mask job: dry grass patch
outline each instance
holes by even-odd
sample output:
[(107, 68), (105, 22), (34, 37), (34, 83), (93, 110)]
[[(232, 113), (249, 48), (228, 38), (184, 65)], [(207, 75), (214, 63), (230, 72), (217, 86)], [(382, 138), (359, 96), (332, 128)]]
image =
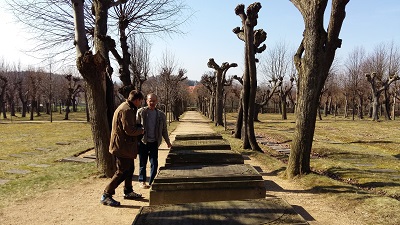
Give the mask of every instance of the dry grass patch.
[[(84, 164), (80, 163), (63, 163), (59, 162), (60, 159), (73, 155), (93, 147), (93, 142), (91, 137), (90, 124), (82, 122), (47, 122), (41, 123), (19, 122), (14, 122), (1, 125), (0, 136), (2, 137), (1, 141), (0, 162), (1, 166), (0, 173), (0, 179), (5, 180), (10, 180), (5, 184), (0, 186), (0, 198), (4, 200), (0, 205), (1, 206), (29, 197), (33, 197), (37, 193), (53, 188), (71, 185), (71, 181), (84, 178), (96, 173), (95, 163)], [(25, 171), (30, 172), (25, 174), (10, 173), (10, 170)]]
[[(400, 137), (397, 132), (400, 128), (400, 120), (375, 122), (368, 120), (353, 120), (337, 117), (324, 117), (322, 121), (317, 120), (311, 158), (311, 166), (314, 173), (296, 178), (295, 182), (302, 185), (305, 191), (323, 195), (337, 208), (339, 202), (341, 210), (351, 211), (355, 209), (363, 211), (372, 224), (397, 224), (400, 220), (398, 213), (400, 205), (400, 151), (399, 147)], [(241, 149), (241, 140), (235, 139), (231, 136), (236, 120), (236, 113), (227, 114), (228, 130), (211, 125), (219, 133), (223, 134), (224, 138), (228, 139), (234, 148), (245, 155), (252, 155), (269, 168), (268, 172), (284, 178), (283, 174), (286, 167), (288, 156), (277, 152), (267, 146), (261, 145), (265, 154)], [(255, 122), (255, 131), (257, 135), (272, 138), (277, 142), (290, 147), (294, 131), (295, 122), (293, 113), (288, 115), (288, 120), (281, 120), (281, 116), (276, 114), (259, 114), (260, 122)]]
[[(95, 163), (83, 163), (59, 162), (60, 159), (78, 154), (94, 147), (92, 136), (90, 123), (85, 122), (85, 112), (78, 114), (73, 117), (82, 119), (65, 121), (61, 120), (55, 120), (51, 123), (45, 118), (41, 117), (41, 122), (37, 117), (34, 122), (24, 121), (16, 121), (14, 117), (12, 121), (0, 120), (0, 180), (8, 180), (8, 182), (0, 186), (0, 207), (11, 204), (16, 201), (22, 201), (27, 198), (35, 197), (39, 193), (48, 190), (58, 188), (67, 188), (89, 177), (97, 176), (98, 174)], [(170, 133), (177, 127), (178, 122), (171, 122), (168, 127)], [(29, 173), (23, 174), (9, 173), (10, 170), (29, 171)]]

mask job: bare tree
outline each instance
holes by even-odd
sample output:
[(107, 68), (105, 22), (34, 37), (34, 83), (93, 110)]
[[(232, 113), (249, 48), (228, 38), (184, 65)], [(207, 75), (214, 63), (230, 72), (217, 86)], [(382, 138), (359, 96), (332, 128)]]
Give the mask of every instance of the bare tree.
[[(266, 78), (269, 82), (271, 87), (271, 91), (266, 99), (261, 105), (266, 104), (271, 99), (273, 94), (277, 93), (280, 99), (280, 110), (282, 115), (282, 119), (287, 119), (286, 103), (288, 94), (290, 93), (293, 87), (294, 78), (293, 76), (294, 72), (293, 64), (293, 60), (289, 58), (288, 50), (288, 46), (283, 41), (272, 47), (267, 50), (267, 56), (265, 61), (263, 61), (261, 68)], [(290, 77), (289, 80), (286, 80), (287, 77)]]
[(176, 0), (132, 0), (130, 1), (125, 1), (116, 7), (113, 7), (114, 13), (110, 13), (111, 21), (116, 21), (118, 29), (119, 38), (122, 54), (120, 55), (116, 48), (114, 41), (109, 42), (111, 52), (119, 64), (119, 77), (123, 84), (123, 86), (120, 92), (126, 97), (132, 89), (135, 89), (134, 84), (131, 79), (129, 67), (131, 63), (131, 53), (129, 53), (128, 38), (138, 34), (153, 34), (162, 33), (166, 34), (177, 33), (181, 33), (178, 27), (188, 19), (181, 16), (187, 7), (183, 2)]
[(372, 102), (372, 120), (377, 122), (379, 118), (378, 114), (380, 105), (380, 99), (382, 92), (384, 96), (384, 100), (385, 118), (390, 120), (390, 105), (389, 88), (391, 84), (395, 81), (400, 79), (398, 75), (399, 67), (398, 62), (399, 56), (396, 50), (393, 45), (389, 46), (385, 46), (384, 44), (381, 44), (376, 47), (374, 52), (366, 61), (366, 70), (368, 71), (365, 75), (369, 83), (371, 88)]
[(65, 78), (68, 82), (68, 94), (66, 100), (66, 105), (64, 121), (69, 119), (70, 107), (71, 105), (72, 107), (75, 103), (75, 96), (82, 91), (81, 87), (82, 87), (80, 78), (78, 77), (73, 77), (72, 74), (67, 74), (69, 75), (65, 75)]
[(136, 36), (132, 36), (130, 40), (130, 44), (132, 51), (130, 68), (132, 80), (134, 85), (138, 90), (142, 90), (142, 86), (143, 84), (147, 79), (150, 73), (150, 44), (145, 38), (141, 37), (142, 38), (137, 38)]
[(11, 71), (8, 73), (9, 85), (7, 85), (6, 93), (6, 97), (9, 108), (11, 118), (12, 116), (16, 116), (15, 112), (16, 112), (17, 94), (17, 90), (16, 88), (18, 83), (18, 79), (16, 75), (16, 71), (14, 70), (15, 71)]
[(303, 34), (303, 39), (299, 46), (294, 58), (296, 69), (298, 73), (296, 114), (295, 131), (287, 168), (286, 173), (289, 179), (297, 175), (309, 173), (311, 171), (310, 166), (310, 156), (315, 128), (316, 116), (319, 97), (324, 84), (335, 56), (336, 49), (341, 46), (341, 41), (339, 35), (345, 16), (345, 8), (349, 0), (332, 0), (331, 13), (327, 30), (324, 29), (324, 16), (328, 0), (309, 1), (295, 0), (290, 0), (303, 16), (305, 27)]
[[(32, 37), (40, 42), (34, 50), (44, 50), (52, 52), (56, 55), (65, 54), (72, 56), (72, 50), (76, 50), (76, 64), (79, 71), (87, 83), (87, 91), (89, 110), (92, 124), (93, 138), (95, 144), (97, 164), (99, 171), (109, 176), (113, 175), (115, 165), (111, 156), (108, 151), (111, 118), (114, 110), (113, 84), (111, 77), (113, 71), (108, 54), (110, 50), (115, 49), (116, 43), (108, 34), (108, 18), (110, 14), (109, 9), (113, 7), (126, 6), (127, 0), (91, 0), (87, 1), (77, 0), (61, 0), (57, 1), (47, 0), (40, 1), (36, 0), (10, 0), (13, 11), (18, 19), (30, 27), (36, 35)], [(180, 24), (174, 15), (182, 14), (170, 14), (166, 17), (160, 14), (162, 7), (152, 9), (148, 17), (136, 17), (126, 21), (122, 20), (120, 25), (125, 25), (125, 23), (135, 21), (136, 31), (140, 32), (140, 25), (146, 24), (155, 27), (157, 31), (166, 31), (164, 22), (168, 21), (176, 25)], [(150, 5), (156, 1), (128, 1), (139, 4)], [(122, 68), (124, 76), (130, 77), (128, 67)], [(176, 2), (174, 1), (160, 1), (164, 7), (167, 2)], [(74, 57), (62, 57), (71, 61)], [(46, 58), (53, 57), (46, 53)], [(145, 33), (153, 29), (145, 29)], [(103, 112), (108, 112), (105, 118)], [(171, 29), (178, 27), (173, 25)], [(112, 18), (119, 18), (118, 15)], [(118, 27), (113, 30), (118, 31)], [(136, 8), (142, 10), (144, 8)]]
[(27, 79), (23, 79), (22, 76), (22, 72), (18, 67), (17, 76), (16, 86), (18, 98), (20, 101), (22, 105), (21, 117), (26, 117), (26, 114), (28, 110), (28, 96)]
[(8, 79), (2, 74), (0, 74), (0, 107), (1, 111), (3, 114), (3, 118), (5, 119), (7, 118), (6, 111), (5, 102), (6, 104), (5, 98), (6, 90), (8, 83)]
[[(345, 64), (346, 70), (346, 74), (347, 76), (345, 80), (346, 89), (345, 93), (348, 93), (346, 97), (349, 97), (352, 103), (352, 119), (354, 120), (355, 116), (356, 106), (357, 104), (359, 106), (358, 111), (358, 115), (361, 120), (363, 117), (363, 113), (362, 109), (364, 97), (364, 91), (366, 87), (365, 85), (365, 81), (363, 69), (363, 65), (365, 60), (365, 50), (361, 47), (356, 47), (353, 51), (349, 53)], [(356, 101), (358, 98), (358, 104)]]
[(269, 80), (268, 81), (267, 87), (266, 91), (259, 92), (257, 93), (261, 95), (261, 101), (255, 103), (255, 110), (254, 117), (254, 121), (259, 121), (258, 116), (259, 113), (261, 108), (268, 104), (270, 101), (274, 96), (274, 95), (278, 94), (278, 89), (281, 87), (283, 79), (278, 79), (274, 77)]
[(200, 81), (206, 89), (207, 91), (208, 89), (208, 97), (209, 98), (205, 99), (208, 104), (206, 104), (207, 111), (208, 113), (208, 117), (213, 121), (215, 121), (215, 116), (216, 88), (217, 87), (216, 80), (215, 72), (208, 71), (210, 72), (203, 74)]
[(248, 6), (245, 14), (245, 7), (243, 4), (239, 4), (235, 9), (235, 14), (241, 18), (242, 26), (234, 28), (233, 31), (239, 39), (245, 42), (245, 68), (243, 76), (243, 92), (242, 96), (244, 133), (242, 133), (243, 143), (243, 148), (251, 148), (252, 150), (261, 151), (261, 149), (258, 145), (255, 137), (254, 124), (253, 117), (254, 119), (254, 109), (257, 85), (257, 78), (256, 61), (258, 61), (255, 57), (256, 53), (261, 53), (266, 49), (266, 45), (264, 43), (260, 48), (260, 46), (266, 39), (266, 33), (263, 29), (254, 30), (254, 27), (257, 25), (258, 13), (261, 8), (261, 4), (257, 2)]
[[(163, 55), (159, 70), (159, 76), (161, 83), (163, 87), (163, 95), (157, 94), (160, 99), (160, 103), (164, 102), (167, 112), (170, 112), (169, 116), (173, 116), (174, 120), (179, 119), (179, 114), (177, 111), (173, 111), (173, 105), (177, 104), (174, 101), (178, 99), (178, 93), (176, 88), (179, 83), (187, 79), (186, 75), (187, 71), (186, 69), (182, 68), (177, 69), (177, 63), (174, 56), (170, 52), (166, 51)], [(162, 90), (157, 88), (157, 92), (161, 93)]]
[(227, 80), (226, 74), (228, 70), (232, 67), (237, 67), (237, 63), (231, 63), (225, 62), (221, 64), (221, 66), (218, 65), (213, 58), (210, 58), (207, 64), (208, 67), (214, 69), (215, 73), (215, 85), (216, 83), (215, 91), (216, 89), (215, 95), (216, 93), (215, 100), (216, 100), (215, 115), (216, 116), (215, 121), (216, 126), (220, 125), (224, 126), (223, 117), (223, 110), (224, 106), (223, 101), (224, 97), (224, 86), (230, 86), (232, 83), (232, 78), (228, 79)]

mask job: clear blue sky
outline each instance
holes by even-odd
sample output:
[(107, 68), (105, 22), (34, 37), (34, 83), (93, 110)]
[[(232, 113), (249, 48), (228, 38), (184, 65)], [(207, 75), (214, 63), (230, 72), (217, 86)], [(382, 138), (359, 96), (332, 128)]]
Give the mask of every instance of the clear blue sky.
[[(232, 32), (233, 27), (241, 26), (241, 20), (234, 12), (234, 8), (241, 3), (247, 6), (256, 1), (230, 0), (203, 1), (193, 0), (187, 0), (189, 4), (196, 13), (188, 26), (184, 27), (189, 33), (182, 37), (176, 37), (172, 40), (162, 41), (153, 44), (152, 51), (153, 56), (167, 49), (175, 55), (176, 60), (180, 62), (183, 68), (187, 68), (189, 79), (199, 80), (203, 73), (210, 70), (207, 66), (208, 59), (212, 57), (219, 65), (223, 62), (237, 62), (240, 67), (229, 69), (228, 74), (242, 75), (243, 67), (243, 43)], [(347, 15), (343, 25), (340, 37), (343, 41), (342, 48), (338, 49), (337, 56), (344, 60), (351, 51), (357, 46), (363, 46), (369, 54), (379, 43), (387, 43), (393, 41), (400, 47), (400, 2), (396, 0), (350, 0), (347, 6)], [(295, 50), (301, 41), (304, 24), (300, 13), (289, 0), (261, 0), (262, 7), (259, 13), (257, 29), (264, 29), (267, 33), (266, 46), (272, 46), (283, 41)], [(331, 13), (327, 9), (326, 16)], [(260, 55), (265, 55), (266, 51)]]
[[(179, 67), (187, 69), (187, 76), (192, 80), (199, 80), (204, 72), (210, 71), (207, 64), (209, 58), (214, 58), (217, 63), (228, 62), (235, 62), (239, 64), (238, 68), (230, 69), (228, 74), (242, 75), (243, 65), (243, 44), (232, 31), (233, 28), (241, 25), (241, 20), (234, 12), (234, 8), (239, 4), (244, 3), (246, 7), (255, 1), (240, 0), (186, 0), (195, 13), (189, 22), (181, 28), (187, 33), (183, 35), (175, 35), (170, 38), (152, 40), (151, 56), (152, 66), (156, 67), (162, 56), (167, 51), (172, 54)], [(357, 46), (363, 46), (369, 54), (379, 43), (388, 43), (392, 41), (400, 47), (400, 0), (350, 0), (347, 7), (347, 13), (340, 36), (343, 41), (342, 48), (337, 51), (337, 56), (344, 60), (349, 52)], [(257, 29), (264, 29), (268, 35), (266, 42), (267, 48), (283, 41), (293, 49), (297, 48), (301, 40), (304, 25), (300, 13), (289, 0), (261, 0), (262, 7), (259, 14)], [(15, 26), (12, 22), (11, 16), (1, 9), (4, 2), (0, 0), (0, 12), (4, 18), (0, 22), (0, 28), (4, 32), (0, 37), (0, 58), (4, 58), (6, 62), (16, 64), (20, 61), (23, 66), (32, 65), (39, 66), (33, 58), (27, 56), (20, 50), (28, 50), (32, 43), (26, 41), (21, 26)], [(4, 35), (5, 29), (11, 35)], [(330, 11), (325, 13), (329, 15)]]

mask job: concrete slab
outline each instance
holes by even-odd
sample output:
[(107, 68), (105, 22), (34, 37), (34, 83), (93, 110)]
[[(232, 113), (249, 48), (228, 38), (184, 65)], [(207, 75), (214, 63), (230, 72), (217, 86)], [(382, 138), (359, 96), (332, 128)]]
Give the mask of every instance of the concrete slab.
[(58, 142), (54, 144), (58, 145), (69, 145), (72, 143), (66, 142)]
[(35, 148), (35, 150), (40, 151), (46, 152), (51, 151), (51, 149), (45, 148)]
[(384, 173), (393, 173), (398, 172), (396, 170), (390, 169), (370, 169), (371, 172)]
[(262, 177), (251, 165), (245, 164), (235, 164), (233, 165), (194, 165), (188, 166), (166, 167), (161, 168), (152, 185), (150, 192), (150, 205), (187, 203), (194, 202), (219, 201), (230, 200), (252, 199), (263, 198), (266, 196), (266, 188)]
[(0, 185), (3, 185), (10, 181), (11, 180), (4, 179), (0, 179)]
[(270, 198), (266, 199), (261, 199), (225, 201), (194, 203), (168, 205), (152, 206), (142, 207), (139, 213), (134, 220), (133, 225), (188, 225), (246, 225), (265, 224), (286, 225), (291, 224), (304, 225), (308, 224), (305, 220), (294, 211), (293, 207), (283, 200), (279, 198)]
[(290, 154), (290, 149), (282, 148), (284, 149), (276, 149), (277, 152), (284, 154)]
[(173, 142), (171, 150), (195, 150), (195, 149), (199, 150), (212, 149), (217, 150), (215, 149), (224, 150), (229, 150), (231, 149), (230, 144), (227, 140), (223, 139), (218, 139), (212, 140), (176, 140)]
[(39, 153), (33, 152), (22, 152), (22, 154), (33, 156), (31, 155), (36, 155)]
[(94, 159), (95, 160), (96, 159), (96, 155), (94, 154), (89, 154), (91, 155), (87, 155), (83, 156), (83, 158)]
[(27, 174), (33, 172), (29, 170), (28, 170), (13, 169), (5, 171), (5, 173), (14, 174), (20, 174), (22, 175)]
[(193, 134), (184, 134), (176, 135), (175, 140), (201, 140), (218, 139), (222, 139), (222, 135), (214, 133), (204, 133), (198, 134), (200, 133), (197, 133)]
[(28, 155), (16, 154), (11, 154), (8, 156), (16, 158), (23, 158), (27, 156)]
[(240, 154), (236, 153), (231, 150), (176, 150), (174, 151), (170, 151), (166, 159), (166, 167), (170, 166), (187, 165), (194, 165), (198, 164), (209, 165), (234, 164), (244, 164), (244, 159)]
[(46, 164), (29, 164), (28, 166), (32, 167), (43, 168), (50, 167), (50, 165)]
[(366, 163), (364, 164), (354, 164), (355, 166), (364, 167), (372, 167), (376, 165), (372, 164)]
[(73, 162), (86, 163), (90, 163), (96, 161), (93, 159), (84, 158), (78, 157), (67, 157), (62, 159), (59, 161), (64, 162)]

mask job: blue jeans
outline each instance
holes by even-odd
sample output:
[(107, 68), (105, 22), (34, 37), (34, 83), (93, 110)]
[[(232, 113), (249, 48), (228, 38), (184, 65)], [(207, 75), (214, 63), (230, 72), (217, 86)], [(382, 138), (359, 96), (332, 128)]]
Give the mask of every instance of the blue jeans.
[(139, 147), (139, 155), (140, 165), (139, 172), (139, 182), (146, 182), (147, 178), (146, 176), (146, 172), (147, 160), (151, 161), (150, 162), (151, 167), (149, 183), (151, 185), (157, 173), (158, 169), (158, 143), (156, 142), (149, 142), (146, 144), (140, 142)]

